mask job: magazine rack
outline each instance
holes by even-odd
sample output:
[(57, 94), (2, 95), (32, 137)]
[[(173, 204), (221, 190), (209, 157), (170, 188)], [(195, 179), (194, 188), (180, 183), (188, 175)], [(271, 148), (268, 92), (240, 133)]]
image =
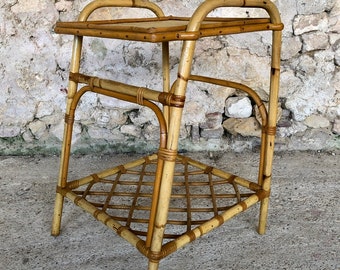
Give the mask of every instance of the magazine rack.
[[(187, 244), (221, 225), (228, 220), (256, 203), (260, 203), (259, 234), (265, 233), (271, 181), (273, 152), (277, 118), (280, 65), (281, 33), (283, 28), (278, 11), (274, 4), (268, 0), (206, 0), (196, 9), (190, 18), (166, 16), (158, 6), (148, 0), (98, 0), (90, 3), (81, 12), (77, 22), (58, 22), (55, 28), (55, 33), (75, 35), (71, 62), (64, 135), (52, 230), (52, 235), (59, 235), (64, 198), (66, 197), (88, 212), (138, 249), (149, 261), (148, 269), (158, 269), (160, 260)], [(186, 89), (189, 81), (197, 81), (241, 90), (251, 97), (258, 107), (262, 120), (262, 132), (258, 180), (255, 182), (207, 165), (178, 154), (178, 142), (182, 112), (185, 105)], [(145, 106), (153, 110), (159, 122), (160, 134), (159, 150), (155, 154), (72, 181), (68, 181), (68, 176), (72, 131), (77, 104), (85, 92), (92, 92)], [(268, 109), (255, 91), (244, 84), (221, 79), (191, 74), (192, 64), (196, 41), (204, 37), (246, 33), (256, 31), (272, 31), (272, 47), (271, 70), (267, 70), (270, 78), (269, 101)], [(82, 41), (85, 36), (143, 42), (162, 43), (163, 91), (146, 88), (80, 73)], [(146, 18), (93, 21), (88, 21), (89, 16), (96, 10), (103, 7), (121, 7), (144, 8), (152, 11), (156, 17)], [(211, 11), (221, 7), (243, 7), (265, 9), (269, 16), (265, 18), (213, 18), (207, 16)], [(177, 79), (170, 85), (169, 64), (169, 41), (183, 41)], [(162, 110), (155, 104), (162, 104)]]

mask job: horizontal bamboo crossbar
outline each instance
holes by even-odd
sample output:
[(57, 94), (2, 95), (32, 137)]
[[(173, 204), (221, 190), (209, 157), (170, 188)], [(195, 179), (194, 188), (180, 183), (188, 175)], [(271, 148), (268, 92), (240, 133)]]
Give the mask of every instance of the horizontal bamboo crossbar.
[(143, 100), (155, 101), (168, 106), (181, 108), (184, 107), (185, 97), (183, 96), (174, 95), (173, 93), (162, 92), (143, 87), (139, 87), (111, 80), (103, 79), (78, 73), (70, 73), (70, 80), (79, 83), (83, 83), (88, 85), (91, 89), (91, 91), (100, 93), (112, 96), (111, 92), (119, 93), (133, 97), (136, 97), (137, 99), (136, 103), (143, 105)]

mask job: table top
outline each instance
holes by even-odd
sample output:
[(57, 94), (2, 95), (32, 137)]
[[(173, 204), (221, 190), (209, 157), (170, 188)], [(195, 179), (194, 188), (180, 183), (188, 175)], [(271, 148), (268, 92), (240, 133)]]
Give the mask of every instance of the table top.
[(122, 19), (118, 20), (88, 21), (82, 22), (78, 21), (74, 22), (56, 22), (55, 32), (61, 34), (68, 34), (80, 36), (87, 36), (107, 38), (152, 42), (158, 42), (178, 40), (196, 40), (202, 37), (222, 35), (247, 32), (273, 30), (282, 30), (283, 24), (275, 24), (271, 23), (269, 18), (207, 18), (201, 23), (199, 31), (187, 31), (187, 27), (191, 18), (167, 16), (168, 17), (154, 18)]

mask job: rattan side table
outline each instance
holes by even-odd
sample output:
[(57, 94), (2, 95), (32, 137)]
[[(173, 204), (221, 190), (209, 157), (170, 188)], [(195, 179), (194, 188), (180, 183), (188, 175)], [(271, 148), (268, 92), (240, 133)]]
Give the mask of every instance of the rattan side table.
[[(52, 230), (52, 235), (57, 236), (60, 232), (62, 210), (65, 197), (88, 212), (138, 249), (149, 261), (148, 270), (158, 269), (160, 260), (187, 244), (221, 225), (226, 221), (257, 203), (261, 204), (258, 230), (261, 235), (265, 232), (271, 181), (273, 155), (277, 116), (280, 67), (281, 33), (283, 28), (278, 10), (270, 0), (206, 0), (198, 7), (190, 18), (166, 16), (157, 5), (147, 0), (98, 0), (90, 3), (84, 8), (75, 22), (58, 22), (55, 28), (56, 33), (75, 35), (71, 63), (60, 170), (60, 176), (58, 180)], [(178, 154), (178, 140), (187, 84), (191, 81), (199, 81), (205, 83), (234, 88), (247, 93), (258, 107), (262, 120), (262, 131), (260, 157), (257, 183)], [(68, 180), (68, 174), (71, 145), (72, 130), (77, 106), (83, 94), (88, 92), (92, 92), (145, 106), (153, 110), (159, 122), (160, 132), (159, 150), (155, 154), (74, 180)], [(272, 52), (270, 76), (269, 103), (268, 111), (258, 94), (248, 86), (232, 81), (191, 74), (194, 51), (197, 40), (205, 37), (222, 35), (239, 34), (257, 31), (272, 31)], [(83, 38), (88, 36), (99, 38), (105, 38), (157, 43), (162, 43), (163, 79), (163, 92), (80, 73), (80, 62)], [(125, 7), (150, 9), (156, 17), (114, 20), (88, 21), (89, 16), (100, 7)], [(265, 9), (269, 16), (265, 18), (219, 18), (207, 17), (211, 11), (221, 7), (247, 7)], [(169, 41), (183, 40), (183, 45), (177, 78), (171, 85), (169, 66)], [(162, 103), (163, 111), (157, 105)]]

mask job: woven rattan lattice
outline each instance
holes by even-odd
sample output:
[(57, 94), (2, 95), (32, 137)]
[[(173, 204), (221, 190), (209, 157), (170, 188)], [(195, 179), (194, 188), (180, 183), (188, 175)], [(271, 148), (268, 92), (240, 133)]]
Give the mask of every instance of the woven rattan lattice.
[[(260, 187), (234, 175), (200, 163), (184, 156), (178, 156), (177, 160), (168, 217), (167, 228), (164, 238), (175, 238), (186, 233), (230, 208), (244, 199), (254, 194)], [(147, 236), (147, 227), (150, 215), (152, 195), (157, 163), (157, 154), (140, 160), (136, 166), (126, 169), (123, 165), (113, 168), (109, 175), (101, 176), (97, 174), (92, 175), (80, 186), (79, 180), (70, 182), (68, 186), (74, 194), (90, 203), (101, 211), (105, 212), (114, 220), (129, 228), (134, 233), (141, 236)], [(253, 189), (245, 189), (245, 184)]]

